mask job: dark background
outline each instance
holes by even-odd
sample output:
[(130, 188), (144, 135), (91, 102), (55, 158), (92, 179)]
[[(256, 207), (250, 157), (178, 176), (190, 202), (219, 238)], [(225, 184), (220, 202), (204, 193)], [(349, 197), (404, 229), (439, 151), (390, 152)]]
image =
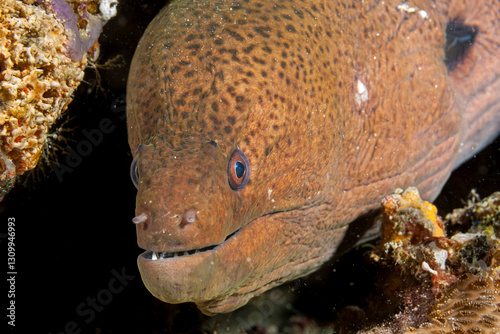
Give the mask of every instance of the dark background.
[[(132, 159), (127, 142), (124, 105), (126, 81), (129, 65), (137, 42), (149, 22), (163, 5), (164, 1), (132, 1), (120, 0), (119, 14), (107, 24), (100, 39), (102, 53), (97, 64), (103, 64), (119, 55), (123, 57), (123, 66), (109, 69), (99, 68), (101, 90), (97, 87), (99, 79), (94, 69), (88, 68), (86, 77), (68, 111), (63, 128), (69, 131), (60, 133), (75, 141), (68, 143), (74, 150), (80, 142), (87, 139), (83, 133), (98, 129), (103, 119), (108, 119), (108, 133), (104, 133), (101, 142), (92, 146), (88, 154), (79, 161), (71, 160), (72, 170), (57, 174), (46, 167), (33, 173), (24, 184), (18, 184), (0, 205), (0, 223), (5, 228), (8, 217), (16, 217), (16, 332), (25, 332), (29, 329), (39, 333), (84, 333), (153, 333), (195, 331), (197, 320), (202, 318), (191, 305), (181, 306), (180, 310), (190, 316), (178, 318), (178, 308), (171, 308), (153, 298), (142, 284), (136, 265), (136, 257), (142, 251), (136, 246), (135, 227), (131, 222), (134, 212), (136, 191), (130, 180), (129, 167)], [(466, 199), (471, 188), (477, 188), (480, 195), (485, 196), (499, 189), (498, 140), (479, 155), (455, 172), (436, 203), (442, 215), (448, 212), (450, 208), (461, 205), (461, 200)], [(352, 299), (353, 291), (346, 287), (342, 296), (336, 291), (336, 297), (339, 301)], [(99, 296), (105, 303), (91, 312), (91, 300)], [(129, 279), (121, 283), (113, 279), (116, 273), (125, 273)], [(67, 166), (67, 156), (59, 155), (58, 160)], [(5, 240), (2, 236), (2, 252), (6, 254)], [(171, 326), (175, 314), (177, 325)]]

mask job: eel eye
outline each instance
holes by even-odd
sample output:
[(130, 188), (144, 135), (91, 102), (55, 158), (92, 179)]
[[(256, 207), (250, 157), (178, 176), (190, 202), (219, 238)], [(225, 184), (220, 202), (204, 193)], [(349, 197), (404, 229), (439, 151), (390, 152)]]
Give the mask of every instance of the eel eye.
[(470, 48), (474, 43), (476, 36), (478, 33), (478, 27), (467, 25), (457, 19), (455, 19), (448, 22), (446, 29), (445, 61), (444, 61), (447, 66), (448, 70), (454, 70), (458, 64), (464, 61)]
[(236, 148), (232, 154), (229, 160), (228, 167), (228, 178), (230, 187), (234, 190), (240, 190), (245, 187), (248, 182), (250, 174), (250, 164), (248, 159), (244, 153), (240, 149)]
[(137, 189), (138, 189), (139, 176), (138, 165), (137, 167), (138, 157), (138, 153), (134, 158), (131, 164), (130, 169), (130, 175), (132, 182)]

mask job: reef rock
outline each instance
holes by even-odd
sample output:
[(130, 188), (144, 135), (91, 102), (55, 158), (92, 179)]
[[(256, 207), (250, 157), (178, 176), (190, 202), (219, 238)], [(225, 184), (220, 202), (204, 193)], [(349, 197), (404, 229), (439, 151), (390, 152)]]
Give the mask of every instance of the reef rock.
[[(39, 6), (33, 1), (1, 0), (0, 5), (0, 163), (0, 200), (13, 187), (16, 177), (35, 167), (42, 152), (50, 126), (57, 120), (72, 100), (74, 92), (84, 77), (84, 70), (87, 64), (85, 53), (93, 46), (102, 29), (105, 20), (111, 18), (113, 11), (108, 9), (115, 6), (117, 1), (71, 1), (72, 6), (62, 0), (39, 1)], [(87, 12), (87, 6), (94, 2), (102, 6), (104, 13), (94, 16)], [(74, 49), (84, 49), (79, 53)]]

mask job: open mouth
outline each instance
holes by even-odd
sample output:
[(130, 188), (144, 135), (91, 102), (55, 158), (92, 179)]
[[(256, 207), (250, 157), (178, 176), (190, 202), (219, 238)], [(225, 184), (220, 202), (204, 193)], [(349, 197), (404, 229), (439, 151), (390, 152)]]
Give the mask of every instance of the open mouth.
[(180, 251), (171, 252), (147, 251), (141, 254), (142, 258), (155, 261), (155, 260), (159, 260), (172, 258), (183, 257), (192, 255), (205, 252), (210, 251), (220, 246), (226, 242), (237, 233), (238, 233), (240, 229), (238, 229), (227, 236), (223, 242), (219, 244), (207, 246), (202, 248)]

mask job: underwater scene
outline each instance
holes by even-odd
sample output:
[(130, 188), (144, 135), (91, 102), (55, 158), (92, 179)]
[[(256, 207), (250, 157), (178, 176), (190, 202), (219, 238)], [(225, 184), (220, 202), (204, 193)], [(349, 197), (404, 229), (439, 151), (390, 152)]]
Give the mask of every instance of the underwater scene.
[(500, 3), (496, 0), (398, 1), (260, 0), (0, 0), (0, 225), (5, 277), (4, 327), (8, 333), (92, 333), (253, 334), (500, 333), (500, 34)]

